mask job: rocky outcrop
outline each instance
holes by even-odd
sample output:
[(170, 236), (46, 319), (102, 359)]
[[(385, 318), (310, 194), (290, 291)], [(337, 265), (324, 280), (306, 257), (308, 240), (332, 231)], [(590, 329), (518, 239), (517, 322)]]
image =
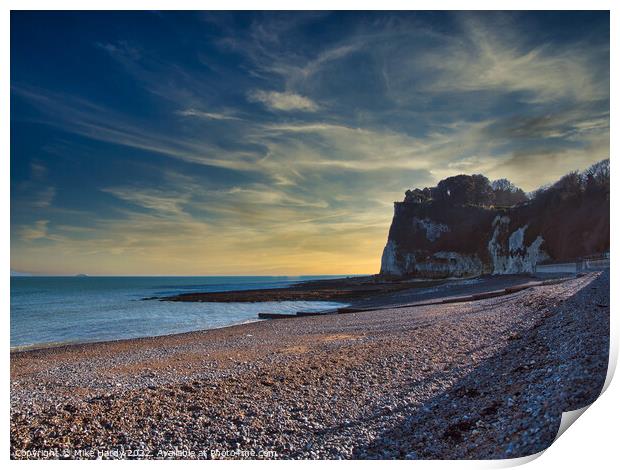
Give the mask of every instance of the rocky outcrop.
[(510, 217), (505, 215), (501, 216), (497, 215), (492, 224), (493, 230), (491, 238), (488, 244), (488, 249), (491, 260), (492, 274), (504, 274), (527, 273), (534, 272), (535, 268), (538, 263), (549, 259), (549, 255), (542, 248), (544, 241), (543, 237), (539, 235), (536, 238), (529, 246), (524, 243), (525, 237), (525, 232), (528, 228), (527, 224), (511, 232), (510, 223)]
[(591, 255), (609, 250), (609, 197), (602, 192), (574, 199), (568, 198), (532, 200), (510, 208), (499, 208), (470, 205), (458, 205), (436, 200), (422, 201), (409, 197), (404, 201), (395, 203), (394, 215), (381, 263), (381, 274), (386, 276), (436, 278), (476, 276), (482, 274), (509, 274), (533, 272), (537, 264), (546, 261), (563, 261)]

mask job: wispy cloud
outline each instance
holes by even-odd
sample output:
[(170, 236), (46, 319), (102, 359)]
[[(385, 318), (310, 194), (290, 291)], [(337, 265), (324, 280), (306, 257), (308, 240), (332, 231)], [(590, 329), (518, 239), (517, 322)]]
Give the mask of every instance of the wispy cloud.
[(230, 151), (224, 152), (210, 141), (195, 135), (182, 138), (177, 135), (159, 132), (149, 129), (148, 125), (92, 102), (69, 95), (47, 92), (23, 87), (13, 86), (12, 91), (26, 98), (44, 113), (43, 121), (51, 126), (96, 140), (153, 152), (191, 163), (242, 170), (251, 168), (258, 155), (245, 151), (234, 152)]
[(242, 119), (231, 114), (225, 113), (208, 112), (190, 108), (190, 109), (181, 110), (177, 112), (180, 116), (201, 118), (211, 120), (240, 120)]
[(160, 190), (137, 188), (103, 188), (102, 191), (109, 193), (120, 199), (153, 211), (160, 215), (172, 214), (174, 215), (183, 213), (182, 206), (187, 203), (189, 199), (187, 195), (177, 193), (165, 192)]
[(524, 92), (530, 102), (542, 102), (562, 100), (585, 102), (608, 98), (608, 82), (604, 76), (596, 73), (601, 58), (595, 56), (605, 52), (589, 50), (587, 44), (575, 44), (568, 48), (558, 48), (549, 44), (525, 45), (526, 31), (514, 31), (514, 24), (502, 25), (501, 30), (481, 20), (479, 16), (464, 16), (461, 22), (465, 35), (447, 42), (441, 50), (426, 52), (412, 62), (416, 66), (437, 75), (424, 87), (431, 92), (459, 92), (492, 90), (502, 92)]
[(17, 210), (23, 212), (41, 212), (51, 206), (56, 194), (56, 189), (48, 180), (48, 172), (46, 166), (39, 161), (34, 160), (30, 162), (30, 174), (29, 178), (13, 186), (12, 190), (12, 194), (15, 198), (14, 205), (16, 202)]
[(47, 220), (37, 220), (33, 226), (22, 227), (20, 231), (21, 238), (27, 241), (30, 241), (39, 239), (46, 238), (48, 234), (48, 230), (47, 229), (49, 221)]
[(255, 102), (259, 102), (272, 109), (282, 111), (288, 111), (297, 110), (313, 112), (318, 110), (318, 105), (310, 99), (295, 93), (289, 92), (282, 92), (258, 90), (254, 90), (248, 93), (248, 100)]

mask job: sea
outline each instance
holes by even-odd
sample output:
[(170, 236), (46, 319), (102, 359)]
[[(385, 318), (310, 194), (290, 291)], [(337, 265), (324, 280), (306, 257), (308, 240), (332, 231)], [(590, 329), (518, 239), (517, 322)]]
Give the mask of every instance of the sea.
[(287, 287), (306, 280), (338, 278), (344, 276), (307, 276), (289, 277), (285, 276), (161, 277), (67, 277), (11, 276), (10, 301), (10, 336), (11, 348), (35, 347), (60, 344), (93, 342), (155, 336), (217, 328), (255, 321), (259, 312), (293, 313), (302, 310), (327, 310), (348, 305), (343, 303), (319, 301), (294, 301), (246, 303), (168, 302), (140, 299), (194, 292), (209, 292)]

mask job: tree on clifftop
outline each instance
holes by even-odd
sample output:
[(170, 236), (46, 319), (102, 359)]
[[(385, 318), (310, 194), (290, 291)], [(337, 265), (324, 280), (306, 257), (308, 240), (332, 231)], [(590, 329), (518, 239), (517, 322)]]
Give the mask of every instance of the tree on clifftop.
[(506, 178), (496, 180), (491, 183), (495, 198), (495, 206), (506, 206), (510, 207), (528, 200), (528, 198), (524, 191), (516, 186)]
[(436, 199), (460, 205), (468, 204), (484, 206), (493, 204), (494, 200), (494, 195), (493, 190), (489, 181), (485, 176), (477, 174), (478, 175), (459, 175), (447, 178), (439, 182), (436, 189)]
[(583, 174), (585, 180), (586, 190), (589, 192), (596, 192), (600, 191), (609, 193), (610, 177), (610, 159), (604, 159), (590, 166)]

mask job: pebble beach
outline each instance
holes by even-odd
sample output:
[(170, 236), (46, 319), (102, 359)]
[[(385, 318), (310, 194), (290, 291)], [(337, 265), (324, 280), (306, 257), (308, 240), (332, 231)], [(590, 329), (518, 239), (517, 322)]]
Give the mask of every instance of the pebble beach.
[(494, 459), (520, 457), (537, 453), (553, 443), (563, 411), (581, 408), (597, 399), (605, 381), (609, 346), (609, 271), (588, 274), (556, 284), (540, 286), (505, 296), (467, 302), (257, 322), (213, 330), (158, 337), (11, 352), (11, 457), (21, 459), (56, 458), (137, 458), (402, 459)]

